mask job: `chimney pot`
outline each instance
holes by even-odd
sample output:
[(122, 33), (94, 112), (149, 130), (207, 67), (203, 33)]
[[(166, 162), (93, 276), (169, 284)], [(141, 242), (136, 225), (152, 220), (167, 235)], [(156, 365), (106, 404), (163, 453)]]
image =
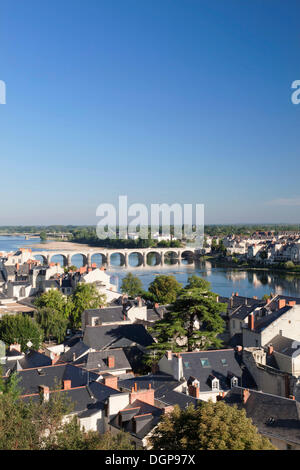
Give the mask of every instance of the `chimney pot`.
[(108, 356), (108, 367), (110, 368), (114, 368), (115, 366), (115, 357), (113, 356)]

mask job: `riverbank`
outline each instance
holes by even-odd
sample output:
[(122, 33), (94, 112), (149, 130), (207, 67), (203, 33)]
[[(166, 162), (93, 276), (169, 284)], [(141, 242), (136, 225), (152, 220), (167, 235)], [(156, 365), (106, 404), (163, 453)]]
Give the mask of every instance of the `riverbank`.
[(212, 256), (206, 256), (205, 260), (211, 262), (213, 267), (225, 268), (234, 270), (239, 271), (261, 271), (279, 273), (284, 274), (288, 274), (296, 276), (300, 276), (300, 266), (295, 266), (294, 268), (290, 267), (286, 267), (278, 265), (266, 265), (250, 263), (245, 262), (241, 264), (235, 263), (217, 258)]
[[(84, 249), (84, 250), (87, 249), (96, 248), (92, 246), (91, 245), (66, 241), (47, 241), (49, 242), (41, 243), (35, 243), (28, 245), (26, 245), (26, 247), (30, 247), (36, 249), (44, 250), (57, 251), (61, 250), (66, 251), (75, 251), (77, 252)], [(96, 247), (100, 250), (104, 248), (98, 247)]]

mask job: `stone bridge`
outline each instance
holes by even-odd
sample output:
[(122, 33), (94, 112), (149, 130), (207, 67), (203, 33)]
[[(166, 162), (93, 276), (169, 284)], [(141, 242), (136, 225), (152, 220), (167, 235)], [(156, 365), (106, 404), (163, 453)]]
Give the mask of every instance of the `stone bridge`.
[(68, 250), (50, 251), (35, 251), (31, 253), (35, 256), (34, 257), (38, 256), (42, 257), (44, 264), (48, 266), (54, 256), (62, 256), (64, 265), (65, 267), (73, 265), (72, 258), (76, 255), (82, 255), (83, 266), (91, 266), (93, 262), (92, 259), (93, 255), (101, 255), (102, 263), (107, 268), (111, 266), (111, 256), (114, 254), (119, 254), (120, 258), (120, 265), (124, 267), (129, 267), (129, 256), (132, 254), (137, 254), (139, 262), (138, 266), (147, 266), (147, 259), (148, 255), (153, 254), (156, 256), (156, 265), (161, 265), (162, 267), (165, 263), (165, 258), (170, 256), (177, 260), (180, 265), (182, 258), (192, 258), (194, 259), (200, 255), (200, 249), (186, 247), (184, 248), (158, 248), (136, 249), (108, 249), (98, 248), (86, 250), (86, 249), (79, 251)]

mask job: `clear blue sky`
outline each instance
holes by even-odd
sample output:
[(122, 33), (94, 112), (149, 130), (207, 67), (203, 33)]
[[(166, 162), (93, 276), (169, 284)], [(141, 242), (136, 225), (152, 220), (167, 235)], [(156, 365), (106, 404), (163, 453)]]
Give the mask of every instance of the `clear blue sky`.
[(205, 203), (205, 223), (276, 222), (300, 222), (300, 105), (291, 104), (291, 83), (300, 77), (300, 0), (0, 0), (1, 79), (7, 84), (7, 105), (0, 105), (1, 153), (0, 224), (48, 224), (53, 223), (96, 224), (95, 209), (101, 202), (116, 203), (118, 195), (128, 194), (129, 203)]

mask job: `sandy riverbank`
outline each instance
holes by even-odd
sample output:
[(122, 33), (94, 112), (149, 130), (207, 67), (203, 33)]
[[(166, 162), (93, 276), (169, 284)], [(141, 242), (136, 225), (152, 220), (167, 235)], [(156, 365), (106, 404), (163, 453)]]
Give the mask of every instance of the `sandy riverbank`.
[[(26, 247), (30, 247), (36, 249), (58, 251), (56, 250), (72, 251), (87, 250), (91, 249), (95, 250), (97, 248), (87, 244), (83, 244), (75, 243), (67, 241), (48, 241), (50, 242), (42, 243), (35, 243), (30, 245), (26, 245)], [(96, 247), (98, 248), (101, 249), (101, 247)]]

